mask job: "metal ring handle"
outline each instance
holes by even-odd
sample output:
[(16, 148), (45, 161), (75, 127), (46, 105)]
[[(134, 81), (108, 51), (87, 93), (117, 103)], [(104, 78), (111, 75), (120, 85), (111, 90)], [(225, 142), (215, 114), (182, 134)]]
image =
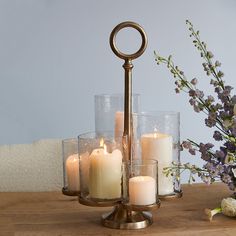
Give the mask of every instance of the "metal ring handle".
[[(135, 59), (142, 55), (145, 50), (147, 46), (147, 37), (145, 32), (142, 27), (138, 24), (134, 22), (127, 21), (119, 24), (114, 28), (110, 35), (110, 44), (111, 48), (115, 55), (122, 59), (126, 60), (131, 59), (129, 60)], [(142, 39), (142, 43), (140, 49), (136, 52), (132, 54), (127, 54), (123, 53), (117, 48), (116, 43), (116, 36), (119, 31), (124, 28), (127, 28), (125, 27), (130, 27), (136, 29), (141, 35)]]

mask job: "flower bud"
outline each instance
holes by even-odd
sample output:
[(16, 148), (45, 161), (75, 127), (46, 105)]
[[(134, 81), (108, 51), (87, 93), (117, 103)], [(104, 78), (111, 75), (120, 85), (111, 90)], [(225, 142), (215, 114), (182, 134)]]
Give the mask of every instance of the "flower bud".
[(228, 216), (235, 217), (236, 215), (236, 200), (232, 198), (226, 198), (222, 200), (221, 205), (222, 210), (223, 214)]

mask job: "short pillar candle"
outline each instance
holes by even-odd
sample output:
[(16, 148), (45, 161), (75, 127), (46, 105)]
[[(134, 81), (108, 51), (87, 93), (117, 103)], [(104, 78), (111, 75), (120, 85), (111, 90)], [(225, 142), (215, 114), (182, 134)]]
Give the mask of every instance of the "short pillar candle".
[(135, 205), (148, 205), (156, 203), (156, 181), (153, 177), (149, 176), (136, 176), (129, 179), (129, 200), (130, 204)]
[(79, 169), (79, 161), (78, 154), (72, 154), (74, 155), (70, 155), (66, 160), (66, 172), (67, 176), (68, 190), (71, 191), (79, 191), (80, 189)]

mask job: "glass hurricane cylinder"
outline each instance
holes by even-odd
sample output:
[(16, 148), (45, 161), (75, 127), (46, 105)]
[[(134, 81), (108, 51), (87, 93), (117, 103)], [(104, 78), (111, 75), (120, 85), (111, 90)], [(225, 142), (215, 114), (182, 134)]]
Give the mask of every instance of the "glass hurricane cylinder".
[[(95, 130), (97, 134), (102, 134), (102, 132), (111, 131), (115, 133), (115, 136), (122, 136), (124, 127), (124, 95), (122, 94), (101, 94), (99, 95), (95, 95), (94, 99), (95, 117)], [(138, 94), (133, 94), (132, 97), (132, 112), (135, 113), (139, 113), (140, 111), (140, 95)]]
[(79, 172), (79, 167), (78, 146), (78, 140), (75, 138), (69, 138), (71, 139), (66, 139), (62, 140), (63, 168), (63, 185), (64, 185), (62, 190), (63, 194), (71, 196), (75, 196), (79, 194), (80, 187)]
[(87, 205), (96, 206), (105, 206), (121, 200), (122, 194), (122, 161), (123, 159), (121, 142), (118, 141), (118, 139), (115, 140), (113, 132), (103, 132), (100, 134), (94, 132), (78, 135), (79, 155), (80, 177), (80, 203)]
[(180, 173), (178, 169), (173, 172), (176, 174), (167, 176), (163, 171), (167, 168), (172, 166), (172, 162), (180, 163), (180, 129), (179, 131), (180, 123), (180, 116), (179, 112), (165, 111), (154, 111), (152, 112), (143, 112), (137, 115), (138, 125), (139, 140), (141, 155), (143, 160), (150, 159), (154, 159), (158, 161), (158, 196), (162, 198), (181, 196)]
[[(124, 127), (124, 94), (101, 94), (99, 95), (95, 95), (94, 99), (95, 117), (95, 130), (97, 134), (102, 135), (108, 131), (114, 132), (115, 139), (119, 139), (123, 135)], [(133, 132), (132, 134), (133, 138), (132, 139), (132, 155), (134, 159), (140, 158), (138, 150), (137, 137), (137, 122), (136, 118), (137, 118), (136, 114), (140, 113), (140, 94), (132, 94), (132, 114), (133, 112), (132, 121)]]

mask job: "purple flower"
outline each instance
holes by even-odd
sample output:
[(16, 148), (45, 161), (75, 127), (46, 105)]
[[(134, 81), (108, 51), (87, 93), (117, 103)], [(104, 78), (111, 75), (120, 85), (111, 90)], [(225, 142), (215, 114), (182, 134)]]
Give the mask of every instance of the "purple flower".
[(208, 176), (202, 175), (204, 176), (201, 176), (202, 181), (208, 185), (210, 185), (212, 181), (211, 182), (211, 178), (212, 177)]
[(191, 80), (191, 84), (196, 85), (198, 82), (196, 78), (194, 78)]
[(196, 150), (192, 148), (191, 149), (190, 147), (189, 152), (191, 155), (196, 155)]
[(193, 107), (195, 112), (199, 113), (201, 110), (199, 106), (198, 105), (194, 105)]
[(206, 103), (212, 104), (210, 103), (214, 102), (214, 100), (215, 100), (213, 96), (209, 95), (206, 100)]
[(216, 167), (216, 169), (218, 173), (219, 174), (223, 174), (224, 172), (224, 166), (222, 164), (218, 164)]
[(196, 105), (196, 100), (192, 98), (189, 100), (190, 105), (192, 105), (192, 106)]
[(215, 91), (217, 94), (221, 92), (222, 90), (219, 86), (215, 88)]
[(225, 183), (228, 184), (231, 182), (231, 178), (230, 175), (226, 174), (222, 174), (221, 180)]
[(210, 84), (211, 84), (215, 87), (219, 85), (218, 81), (216, 80), (211, 79)]
[(216, 141), (220, 141), (223, 140), (222, 134), (218, 131), (214, 131), (213, 137)]
[(201, 98), (205, 97), (204, 96), (204, 95), (203, 91), (196, 89), (196, 97)]
[(228, 98), (226, 94), (227, 94), (227, 90), (226, 92), (222, 91), (224, 92), (218, 92), (218, 98), (222, 101), (220, 102), (224, 103), (228, 101)]
[(206, 143), (205, 146), (207, 150), (209, 150), (213, 147), (215, 146), (211, 143)]
[(231, 142), (227, 141), (224, 145), (227, 149), (229, 152), (234, 153), (236, 151), (236, 147), (234, 142)]
[(202, 153), (206, 153), (208, 151), (213, 147), (215, 146), (211, 143), (205, 143), (207, 144), (200, 143), (199, 147), (199, 151)]
[(215, 153), (216, 159), (217, 157), (219, 161), (222, 161), (225, 157), (226, 156), (224, 152), (220, 150), (221, 151), (217, 150)]
[(210, 154), (206, 152), (207, 153), (202, 153), (201, 158), (202, 159), (205, 161), (207, 161), (207, 162), (211, 160), (211, 155)]
[(183, 141), (182, 144), (183, 148), (188, 149), (192, 147), (191, 143), (188, 141)]
[(189, 91), (189, 96), (191, 97), (195, 97), (196, 95), (196, 94), (195, 90), (191, 89)]
[(175, 92), (178, 93), (180, 93), (180, 89), (179, 88), (175, 88)]
[(224, 96), (229, 96), (231, 91), (233, 88), (234, 87), (229, 86), (225, 86), (225, 89), (223, 91)]
[(206, 118), (205, 121), (206, 126), (210, 127), (210, 128), (216, 125), (216, 120), (214, 119)]

